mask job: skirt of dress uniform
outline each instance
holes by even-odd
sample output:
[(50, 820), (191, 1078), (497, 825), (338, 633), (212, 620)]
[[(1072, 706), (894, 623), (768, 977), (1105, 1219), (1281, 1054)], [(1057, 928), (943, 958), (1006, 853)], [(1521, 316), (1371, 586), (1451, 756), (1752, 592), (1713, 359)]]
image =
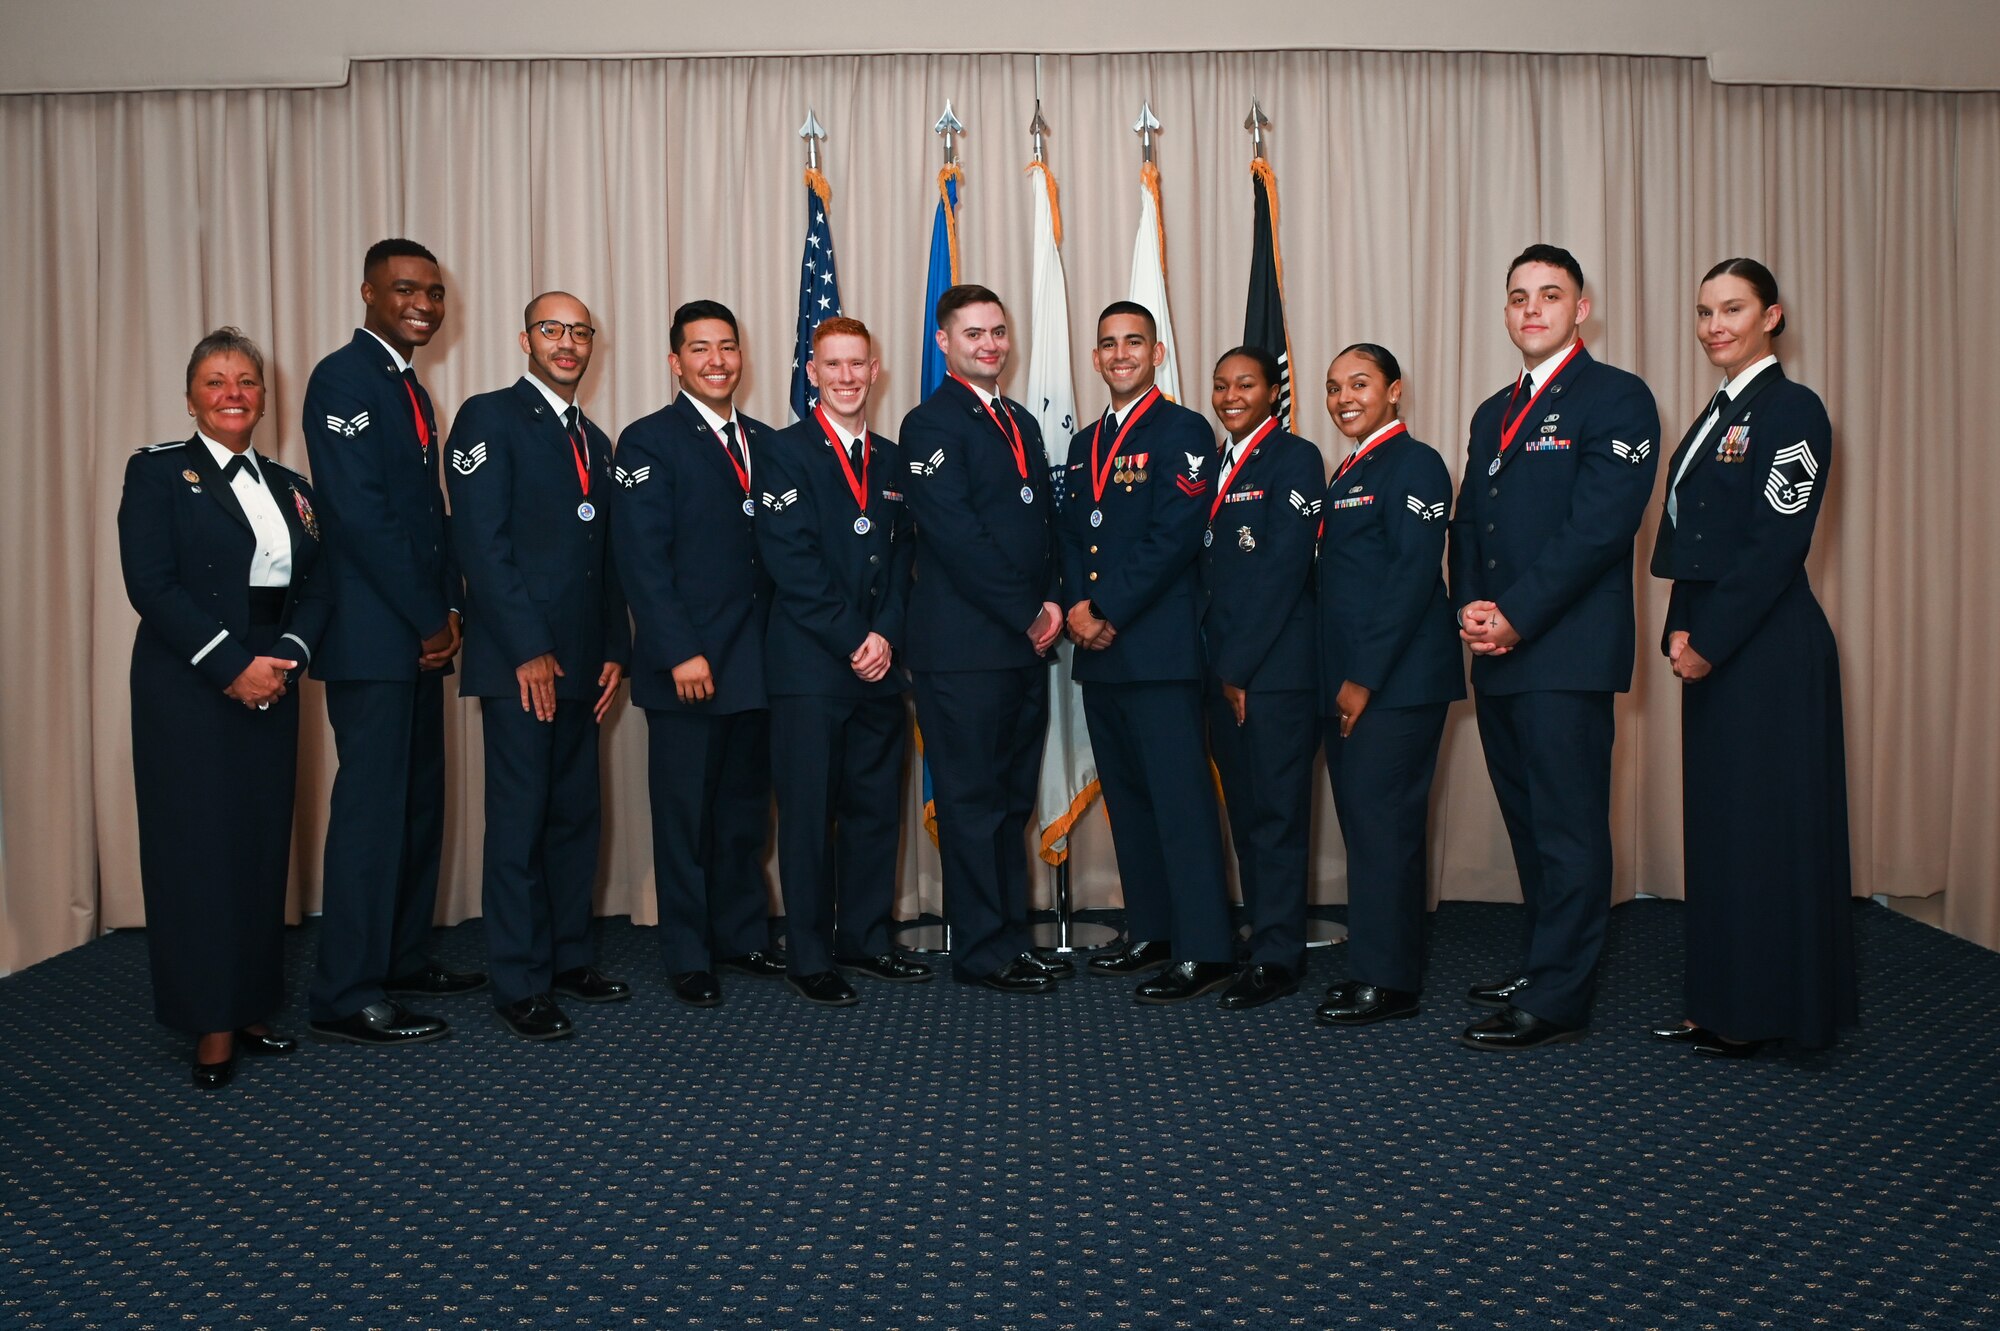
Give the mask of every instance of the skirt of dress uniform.
[[(167, 1027), (194, 1034), (237, 1029), (271, 1017), (283, 1004), (283, 927), (296, 775), (298, 696), (296, 684), (265, 712), (228, 698), (143, 627), (134, 646), (131, 674), (133, 749), (143, 895), (157, 1019)], [(272, 653), (278, 625), (253, 626), (244, 644), (257, 654)]]
[[(1842, 710), (1837, 648), (1829, 625), (1803, 574), (1783, 593), (1755, 634), (1705, 679), (1683, 687), (1684, 812), (1686, 871), (1686, 1015), (1696, 1024), (1737, 1040), (1788, 1038), (1805, 1047), (1824, 1047), (1857, 1018)], [(1682, 583), (1674, 588), (1700, 624), (1701, 599), (1712, 585)]]

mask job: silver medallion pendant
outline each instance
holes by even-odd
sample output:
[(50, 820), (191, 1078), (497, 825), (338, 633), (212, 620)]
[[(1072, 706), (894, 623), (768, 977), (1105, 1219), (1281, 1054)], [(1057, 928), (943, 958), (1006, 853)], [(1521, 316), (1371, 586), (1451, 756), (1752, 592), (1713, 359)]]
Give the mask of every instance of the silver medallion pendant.
[(592, 521), (597, 514), (593, 505), (587, 501), (579, 504), (576, 511), (578, 518), (586, 523)]
[(743, 501), (741, 506), (743, 514), (747, 517), (754, 517), (755, 509), (755, 501), (747, 497)]
[(1489, 465), (1486, 474), (1490, 477), (1496, 474), (1500, 467), (1501, 463), (1500, 457), (1496, 456)]
[(859, 535), (866, 535), (872, 529), (872, 524), (866, 513), (857, 516), (852, 525), (854, 532)]
[(1034, 492), (1030, 485), (1024, 484), (1019, 491), (1021, 500), (1025, 504), (1032, 504), (1034, 497)]
[(1089, 517), (1090, 526), (1094, 528), (1101, 527), (1103, 520), (1103, 515), (1101, 509), (1093, 509)]
[(1212, 547), (1214, 539), (1214, 533), (1212, 528), (1205, 531), (1203, 541), (1204, 548)]

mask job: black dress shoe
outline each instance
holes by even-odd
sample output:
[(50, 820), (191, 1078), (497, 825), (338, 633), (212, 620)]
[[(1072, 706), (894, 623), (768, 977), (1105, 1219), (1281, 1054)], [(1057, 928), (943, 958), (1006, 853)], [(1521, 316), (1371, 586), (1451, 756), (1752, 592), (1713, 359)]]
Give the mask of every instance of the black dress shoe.
[(780, 978), (788, 972), (784, 959), (763, 951), (753, 951), (739, 956), (719, 959), (716, 963), (716, 967), (759, 978)]
[(1087, 963), (1087, 968), (1092, 974), (1118, 976), (1134, 974), (1150, 967), (1171, 960), (1171, 945), (1167, 940), (1133, 941), (1109, 954), (1091, 958)]
[(1053, 980), (1068, 978), (1075, 974), (1075, 968), (1072, 962), (1065, 958), (1044, 956), (1037, 950), (1028, 950), (1020, 954), (1013, 964), (1017, 967), (1026, 971), (1047, 976)]
[(1650, 1033), (1654, 1038), (1668, 1042), (1689, 1043), (1713, 1037), (1713, 1033), (1702, 1027), (1683, 1023), (1675, 1023), (1651, 1028)]
[(1766, 1040), (1730, 1041), (1712, 1032), (1703, 1030), (1699, 1036), (1691, 1041), (1690, 1046), (1695, 1053), (1703, 1056), (1723, 1058), (1750, 1058), (1772, 1041)]
[(233, 1076), (236, 1060), (235, 1049), (232, 1045), (230, 1056), (217, 1063), (195, 1062), (192, 1067), (191, 1081), (194, 1086), (201, 1089), (217, 1089), (229, 1083)]
[(581, 966), (556, 974), (552, 980), (552, 991), (583, 1002), (600, 1003), (626, 1000), (632, 996), (631, 986), (626, 982), (606, 977), (592, 966)]
[(395, 1001), (386, 999), (337, 1020), (310, 1022), (310, 1029), (317, 1038), (380, 1046), (413, 1044), (442, 1038), (450, 1034), (450, 1027), (441, 1019), (411, 1012)]
[(1457, 1038), (1459, 1042), (1469, 1047), (1507, 1052), (1528, 1050), (1551, 1044), (1582, 1039), (1584, 1028), (1561, 1026), (1511, 1006), (1469, 1025)]
[(1234, 1011), (1247, 1010), (1296, 992), (1299, 986), (1299, 979), (1286, 967), (1270, 964), (1254, 964), (1245, 968), (1221, 995), (1219, 1005), (1222, 1009)]
[(1316, 1021), (1321, 1025), (1356, 1026), (1391, 1019), (1411, 1017), (1418, 1014), (1418, 996), (1415, 992), (1400, 991), (1363, 983), (1349, 982), (1329, 993), (1328, 999), (1316, 1011)]
[(496, 1005), (496, 1010), (502, 1021), (517, 1035), (526, 1040), (543, 1041), (567, 1037), (573, 1034), (573, 1024), (548, 995), (536, 994), (515, 1002)]
[(298, 1040), (269, 1033), (259, 1034), (247, 1029), (239, 1029), (234, 1032), (233, 1047), (238, 1052), (254, 1056), (279, 1056), (293, 1054), (298, 1048)]
[(1134, 994), (1135, 1001), (1142, 1004), (1161, 1005), (1189, 1000), (1229, 984), (1237, 974), (1235, 963), (1182, 961), (1173, 964), (1156, 976), (1138, 986)]
[(875, 979), (888, 982), (915, 983), (930, 981), (936, 976), (931, 966), (902, 958), (892, 952), (875, 956), (835, 958), (836, 967), (853, 970)]
[(982, 975), (971, 973), (962, 969), (954, 969), (954, 978), (957, 982), (977, 986), (1004, 993), (1019, 994), (1047, 994), (1055, 991), (1056, 981), (1050, 976), (1026, 969), (1015, 959), (996, 971)]
[(484, 972), (476, 971), (457, 972), (448, 970), (433, 962), (420, 971), (386, 980), (383, 986), (385, 993), (431, 996), (454, 996), (478, 991), (487, 985), (488, 977)]
[(1525, 976), (1476, 984), (1466, 991), (1466, 1001), (1485, 1007), (1504, 1008), (1511, 1006), (1513, 999), (1527, 988), (1529, 981)]
[(708, 971), (690, 971), (670, 975), (670, 985), (676, 998), (692, 1006), (705, 1008), (720, 1005), (723, 997), (719, 982), (714, 974)]
[(842, 1007), (856, 1004), (860, 1001), (857, 993), (835, 969), (805, 975), (789, 974), (786, 979), (792, 988), (810, 1002), (831, 1007)]

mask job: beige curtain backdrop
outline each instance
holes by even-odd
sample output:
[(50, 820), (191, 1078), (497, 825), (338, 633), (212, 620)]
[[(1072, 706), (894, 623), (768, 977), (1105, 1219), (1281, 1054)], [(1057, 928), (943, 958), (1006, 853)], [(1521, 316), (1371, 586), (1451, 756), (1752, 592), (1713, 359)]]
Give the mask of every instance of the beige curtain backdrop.
[[(1012, 300), (1018, 388), (1027, 362), (1033, 60), (1026, 55), (363, 64), (343, 89), (0, 98), (0, 273), (14, 296), (0, 357), (0, 679), (0, 967), (16, 968), (141, 918), (125, 675), (135, 619), (121, 588), (113, 520), (125, 456), (136, 446), (186, 436), (181, 370), (194, 339), (218, 322), (242, 325), (272, 356), (270, 406), (258, 447), (304, 467), (297, 417), (306, 374), (359, 320), (359, 255), (378, 236), (406, 233), (437, 250), (451, 288), (449, 324), (418, 363), (446, 421), (463, 397), (511, 382), (523, 365), (513, 339), (523, 299), (547, 286), (581, 294), (604, 330), (583, 400), (612, 433), (670, 396), (665, 330), (678, 301), (713, 296), (738, 310), (750, 352), (744, 406), (783, 422), (803, 208), (797, 128), (810, 104), (824, 123), (844, 305), (878, 331), (885, 364), (874, 421), (891, 433), (917, 394), (919, 321), (938, 147), (928, 128), (949, 96), (965, 121), (964, 272)], [(1787, 370), (1828, 398), (1839, 451), (1811, 568), (1844, 650), (1856, 892), (1945, 896), (1948, 928), (2000, 946), (2000, 703), (1986, 676), (2000, 649), (1990, 598), (1999, 581), (1999, 337), (2000, 97), (1712, 86), (1698, 62), (1668, 59), (1292, 52), (1048, 58), (1042, 91), (1062, 198), (1074, 345), (1087, 348), (1097, 307), (1124, 294), (1138, 207), (1136, 112), (1146, 98), (1157, 112), (1174, 325), (1195, 407), (1214, 356), (1239, 340), (1250, 250), (1249, 140), (1240, 126), (1254, 94), (1270, 115), (1303, 432), (1334, 452), (1316, 386), (1330, 352), (1355, 339), (1385, 342), (1405, 361), (1411, 428), (1460, 467), (1469, 411), (1518, 368), (1499, 317), (1505, 261), (1532, 239), (1567, 244), (1590, 274), (1592, 350), (1654, 386), (1668, 448), (1716, 382), (1691, 337), (1696, 278), (1716, 258), (1746, 252), (1771, 262), (1788, 295)], [(1682, 892), (1677, 685), (1654, 652), (1665, 590), (1641, 574), (1638, 683), (1619, 706), (1614, 811), (1618, 895)], [(1517, 888), (1468, 706), (1451, 720), (1434, 800), (1432, 876), (1441, 897), (1510, 899)], [(602, 912), (653, 920), (643, 719), (624, 706), (609, 725)], [(451, 805), (439, 919), (478, 913), (482, 756), (471, 703), (450, 703)], [(294, 908), (314, 911), (333, 753), (316, 685), (307, 684)], [(1075, 888), (1085, 906), (1118, 900), (1107, 830), (1095, 812), (1076, 836)], [(1318, 794), (1315, 899), (1345, 898), (1341, 844), (1323, 787)], [(902, 868), (905, 912), (938, 903), (935, 852), (913, 831)], [(1086, 415), (1103, 401), (1085, 357), (1076, 381)]]

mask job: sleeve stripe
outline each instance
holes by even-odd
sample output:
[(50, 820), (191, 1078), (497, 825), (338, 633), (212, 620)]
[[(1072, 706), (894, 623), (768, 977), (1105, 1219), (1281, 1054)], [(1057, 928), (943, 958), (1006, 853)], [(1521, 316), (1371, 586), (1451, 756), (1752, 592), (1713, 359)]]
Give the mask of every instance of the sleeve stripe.
[(190, 659), (190, 665), (196, 665), (216, 647), (228, 638), (229, 632), (225, 629), (220, 631)]
[(280, 641), (289, 640), (295, 642), (299, 647), (305, 659), (306, 664), (311, 665), (311, 649), (295, 634), (287, 633), (282, 635)]

